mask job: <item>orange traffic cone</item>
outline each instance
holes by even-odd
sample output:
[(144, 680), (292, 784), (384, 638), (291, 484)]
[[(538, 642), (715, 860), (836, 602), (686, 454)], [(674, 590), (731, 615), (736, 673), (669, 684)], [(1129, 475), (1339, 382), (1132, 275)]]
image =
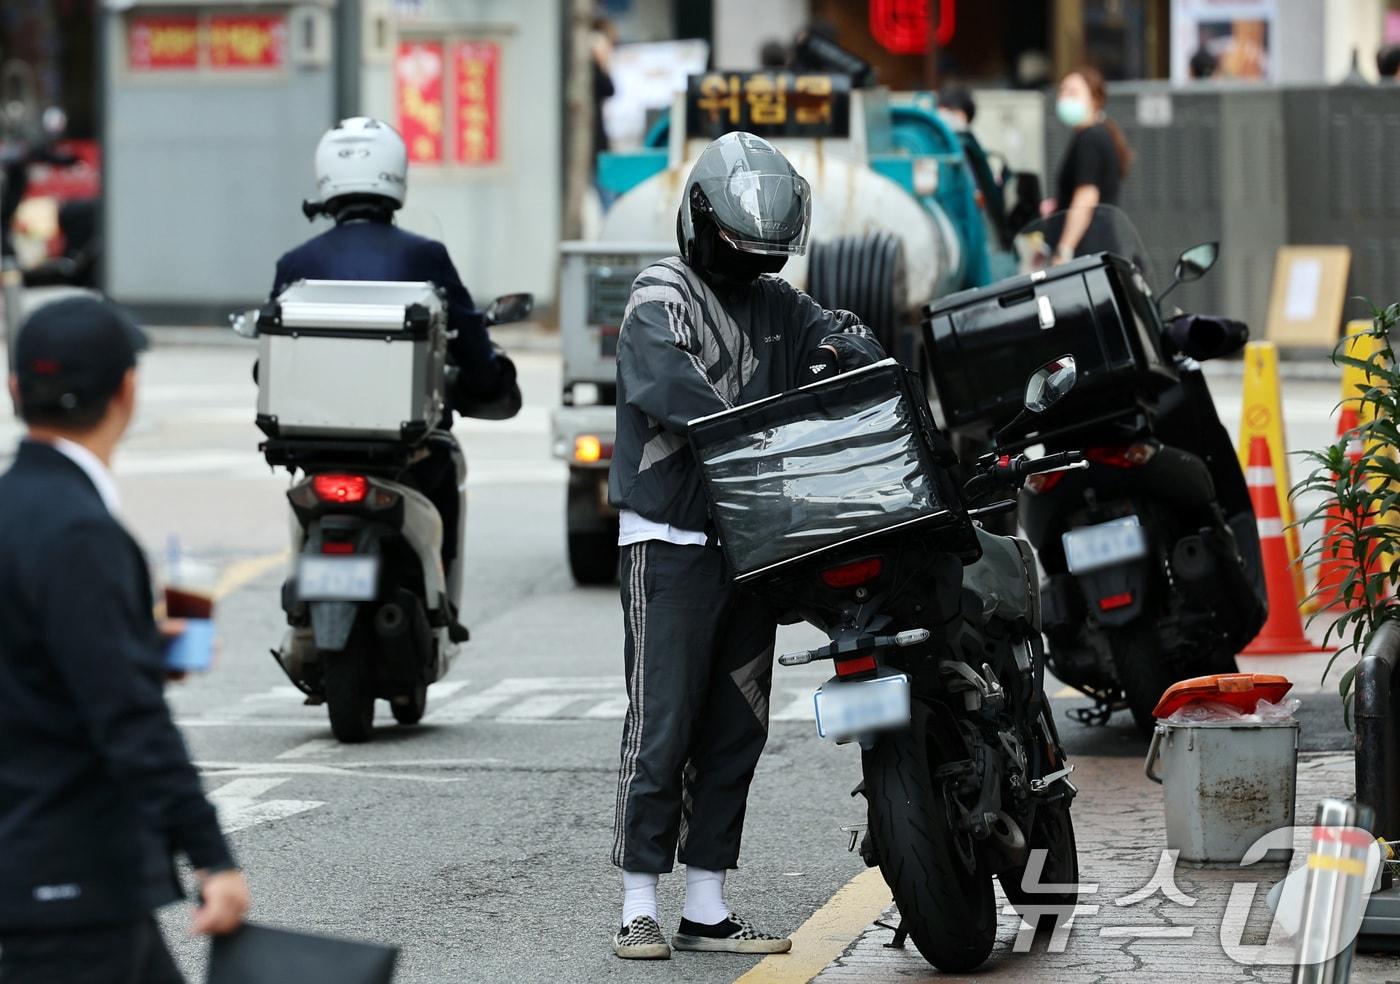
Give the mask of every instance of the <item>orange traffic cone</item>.
[[(1335, 505), (1329, 508), (1324, 527), (1323, 549), (1319, 564), (1315, 597), (1322, 610), (1334, 611), (1346, 609), (1346, 601), (1333, 597), (1357, 562), (1350, 544), (1341, 539), (1340, 529), (1344, 518)], [(1360, 438), (1354, 433), (1359, 425), (1359, 417), (1355, 406), (1344, 405), (1339, 416), (1338, 438), (1350, 435), (1347, 454), (1353, 465), (1360, 460), (1362, 452)]]
[(1268, 600), (1268, 618), (1261, 632), (1244, 650), (1244, 655), (1289, 654), (1322, 651), (1304, 635), (1280, 510), (1273, 466), (1267, 440), (1262, 435), (1251, 438), (1247, 478), (1259, 533)]

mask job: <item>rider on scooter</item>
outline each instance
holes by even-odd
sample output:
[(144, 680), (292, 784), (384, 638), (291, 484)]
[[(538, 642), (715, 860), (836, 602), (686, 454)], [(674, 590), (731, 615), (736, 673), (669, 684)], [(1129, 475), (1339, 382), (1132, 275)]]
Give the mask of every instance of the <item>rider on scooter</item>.
[(405, 204), (408, 154), (403, 139), (392, 126), (374, 118), (356, 117), (343, 120), (321, 138), (314, 157), (318, 200), (302, 203), (308, 220), (322, 214), (333, 219), (335, 226), (282, 256), (277, 263), (271, 298), (301, 279), (431, 282), (444, 293), (448, 307), (448, 329), (456, 334), (448, 343), (449, 378), (446, 392), (448, 405), (440, 426), (443, 432), (430, 438), (429, 453), (410, 468), (413, 481), (435, 505), (443, 521), (443, 564), (449, 571), (459, 548), (461, 503), (450, 432), (454, 412), (494, 419), (513, 417), (522, 403), (512, 361), (491, 343), (482, 314), (476, 309), (443, 244), (406, 231), (394, 225), (394, 213)]

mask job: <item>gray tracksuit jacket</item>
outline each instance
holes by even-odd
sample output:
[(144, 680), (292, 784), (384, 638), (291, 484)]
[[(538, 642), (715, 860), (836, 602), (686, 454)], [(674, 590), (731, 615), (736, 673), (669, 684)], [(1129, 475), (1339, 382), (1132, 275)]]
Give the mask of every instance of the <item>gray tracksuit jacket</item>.
[(878, 361), (885, 356), (880, 344), (850, 311), (826, 311), (808, 296), (776, 276), (762, 276), (751, 285), (730, 289), (712, 287), (678, 257), (669, 257), (646, 268), (635, 279), (620, 331), (617, 358), (617, 429), (610, 476), (609, 499), (615, 508), (632, 510), (647, 519), (690, 530), (704, 530), (709, 512), (698, 465), (684, 437), (690, 420), (784, 392), (799, 385), (805, 355), (824, 343), (836, 348), (842, 371)]

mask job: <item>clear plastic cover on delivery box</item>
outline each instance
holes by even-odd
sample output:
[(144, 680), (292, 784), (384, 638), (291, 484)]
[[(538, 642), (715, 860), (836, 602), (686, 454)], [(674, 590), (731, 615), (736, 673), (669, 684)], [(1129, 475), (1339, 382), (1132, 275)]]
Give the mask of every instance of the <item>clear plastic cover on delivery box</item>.
[(750, 576), (831, 546), (913, 523), (951, 517), (949, 488), (926, 442), (930, 424), (898, 365), (888, 362), (697, 421), (691, 427), (690, 441), (701, 465), (711, 504), (711, 515), (736, 577)]

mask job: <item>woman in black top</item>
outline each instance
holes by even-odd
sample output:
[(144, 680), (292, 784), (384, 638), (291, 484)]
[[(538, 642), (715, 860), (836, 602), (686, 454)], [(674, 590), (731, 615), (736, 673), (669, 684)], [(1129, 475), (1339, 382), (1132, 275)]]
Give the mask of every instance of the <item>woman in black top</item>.
[(1084, 66), (1068, 74), (1061, 80), (1056, 107), (1057, 117), (1075, 131), (1062, 161), (1057, 180), (1057, 197), (1047, 211), (1064, 211), (1063, 225), (1055, 242), (1054, 263), (1060, 263), (1100, 248), (1113, 249), (1111, 242), (1096, 246), (1092, 229), (1093, 209), (1099, 205), (1117, 205), (1122, 178), (1126, 177), (1132, 161), (1132, 153), (1121, 130), (1104, 112), (1106, 94), (1103, 76), (1095, 69)]

